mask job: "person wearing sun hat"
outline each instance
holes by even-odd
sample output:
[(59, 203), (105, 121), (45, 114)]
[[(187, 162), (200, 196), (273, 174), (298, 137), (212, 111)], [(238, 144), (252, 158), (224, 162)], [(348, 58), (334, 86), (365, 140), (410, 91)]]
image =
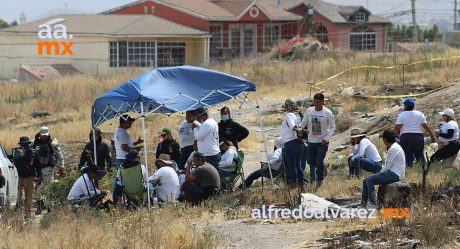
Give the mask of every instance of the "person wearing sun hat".
[(404, 107), (404, 111), (399, 114), (394, 128), (395, 133), (399, 135), (400, 139), (399, 143), (403, 149), (405, 153), (407, 166), (412, 167), (414, 160), (421, 162), (425, 162), (426, 160), (424, 154), (424, 138), (423, 129), (430, 134), (433, 142), (435, 142), (436, 138), (433, 132), (427, 123), (425, 115), (421, 112), (415, 109), (415, 100), (412, 98), (407, 98), (403, 103)]
[(439, 149), (431, 156), (430, 161), (443, 161), (446, 159), (453, 157), (457, 155), (460, 149), (459, 138), (459, 128), (457, 123), (454, 118), (456, 113), (450, 108), (446, 108), (445, 110), (439, 113), (441, 115), (444, 122), (438, 134), (439, 138)]
[(155, 192), (156, 190), (156, 195), (161, 201), (166, 202), (176, 202), (178, 197), (179, 197), (180, 191), (179, 177), (173, 167), (174, 164), (169, 154), (160, 154), (158, 158), (156, 159), (155, 164), (158, 169), (153, 175), (148, 178), (149, 181), (153, 181), (156, 185)]
[(352, 129), (350, 139), (353, 147), (352, 149), (353, 155), (349, 157), (348, 164), (349, 162), (349, 170), (350, 176), (354, 176), (359, 177), (361, 169), (373, 173), (377, 173), (381, 171), (382, 167), (382, 160), (376, 147), (366, 136), (367, 134), (363, 132), (358, 129)]

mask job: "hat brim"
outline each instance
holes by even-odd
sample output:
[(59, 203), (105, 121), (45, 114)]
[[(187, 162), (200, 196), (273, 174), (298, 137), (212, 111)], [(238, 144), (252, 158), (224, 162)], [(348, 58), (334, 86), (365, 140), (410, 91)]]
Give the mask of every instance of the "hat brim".
[(50, 135), (49, 131), (48, 133), (40, 133), (40, 136), (49, 136)]
[(363, 137), (367, 135), (365, 134), (356, 134), (358, 135), (354, 135), (350, 136), (350, 138), (354, 138)]
[(25, 144), (30, 144), (33, 142), (29, 141), (21, 141), (23, 142), (19, 142), (18, 145)]
[(439, 113), (441, 116), (445, 115), (451, 117), (453, 116), (449, 114), (444, 112), (439, 112)]
[(156, 158), (155, 163), (159, 161), (160, 161), (168, 165), (173, 165), (173, 162), (169, 160), (157, 159)]

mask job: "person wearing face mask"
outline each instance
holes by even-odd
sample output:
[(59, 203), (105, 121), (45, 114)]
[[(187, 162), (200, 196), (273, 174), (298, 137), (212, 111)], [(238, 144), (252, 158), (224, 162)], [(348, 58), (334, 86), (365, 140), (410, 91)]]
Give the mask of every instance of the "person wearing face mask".
[(219, 130), (217, 122), (213, 118), (209, 117), (207, 109), (202, 107), (195, 110), (194, 113), (197, 120), (191, 125), (194, 131), (194, 136), (197, 141), (198, 151), (204, 155), (206, 162), (207, 162), (217, 168), (221, 159), (221, 154), (219, 146)]
[(238, 153), (236, 149), (233, 145), (231, 141), (225, 140), (220, 143), (221, 152), (223, 153), (223, 154), (219, 163), (218, 171), (220, 176), (223, 177), (231, 176), (235, 174), (238, 160)]
[[(112, 171), (113, 163), (111, 156), (111, 152), (110, 148), (106, 143), (102, 141), (102, 133), (100, 129), (96, 128), (95, 130), (96, 140), (96, 145), (97, 167), (102, 170)], [(91, 166), (96, 166), (94, 158), (93, 130), (91, 130), (89, 136), (90, 141), (86, 145), (81, 155), (80, 160), (78, 167), (79, 171), (84, 165)]]
[(172, 137), (171, 130), (167, 128), (164, 128), (161, 133), (161, 135), (162, 141), (158, 144), (156, 152), (156, 159), (158, 159), (161, 154), (166, 154), (170, 156), (171, 158), (175, 163), (175, 165), (180, 165), (177, 167), (181, 167), (180, 162), (181, 156), (179, 143)]
[(179, 169), (185, 169), (188, 159), (193, 151), (194, 151), (193, 145), (195, 141), (195, 139), (192, 126), (193, 120), (194, 122), (193, 112), (194, 111), (190, 110), (185, 112), (185, 119), (181, 125), (179, 129), (180, 143), (179, 141), (180, 147), (180, 156), (181, 154), (179, 165)]
[(232, 119), (230, 111), (228, 107), (223, 107), (220, 111), (221, 116), (221, 120), (218, 125), (219, 127), (219, 141), (221, 142), (225, 140), (231, 141), (236, 149), (239, 150), (238, 143), (245, 139), (249, 134), (249, 130), (236, 122)]

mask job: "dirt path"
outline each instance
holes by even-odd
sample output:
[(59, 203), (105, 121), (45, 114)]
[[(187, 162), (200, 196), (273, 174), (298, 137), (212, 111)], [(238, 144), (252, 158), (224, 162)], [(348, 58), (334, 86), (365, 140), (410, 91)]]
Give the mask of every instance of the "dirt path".
[(321, 232), (329, 222), (304, 222), (284, 224), (280, 223), (274, 223), (263, 221), (254, 222), (251, 220), (240, 220), (242, 219), (214, 223), (209, 225), (219, 233), (222, 239), (220, 247), (225, 248), (264, 248), (268, 249), (291, 248), (321, 248), (325, 246), (315, 241), (321, 237)]

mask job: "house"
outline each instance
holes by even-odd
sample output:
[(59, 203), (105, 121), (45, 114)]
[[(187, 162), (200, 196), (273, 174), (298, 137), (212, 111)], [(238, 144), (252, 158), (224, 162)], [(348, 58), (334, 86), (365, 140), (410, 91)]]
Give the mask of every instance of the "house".
[[(31, 22), (0, 30), (0, 79), (17, 79), (22, 65), (36, 65), (69, 64), (77, 70), (83, 73), (96, 74), (104, 74), (116, 70), (133, 67), (144, 68), (186, 65), (207, 66), (209, 55), (209, 32), (195, 29), (151, 15), (59, 15)], [(68, 37), (62, 40), (52, 39), (42, 39), (38, 38), (39, 27), (44, 23), (57, 30), (58, 25), (65, 26)], [(63, 53), (62, 43), (71, 48), (71, 52)], [(38, 44), (47, 41), (46, 47)]]
[(285, 10), (296, 14), (303, 17), (298, 34), (302, 36), (310, 34), (317, 38), (321, 42), (330, 44), (336, 48), (347, 49), (359, 51), (364, 51), (387, 52), (387, 41), (386, 30), (390, 25), (390, 21), (386, 18), (374, 15), (368, 10), (362, 6), (354, 6), (338, 5), (319, 0), (264, 0), (269, 4), (277, 4)]
[(248, 56), (267, 51), (282, 41), (290, 39), (296, 36), (302, 17), (288, 11), (282, 9), (270, 3), (259, 0), (140, 0), (104, 12), (101, 14), (139, 14), (152, 15), (163, 18), (176, 23), (211, 33), (210, 44), (210, 56), (220, 58), (225, 57)]

